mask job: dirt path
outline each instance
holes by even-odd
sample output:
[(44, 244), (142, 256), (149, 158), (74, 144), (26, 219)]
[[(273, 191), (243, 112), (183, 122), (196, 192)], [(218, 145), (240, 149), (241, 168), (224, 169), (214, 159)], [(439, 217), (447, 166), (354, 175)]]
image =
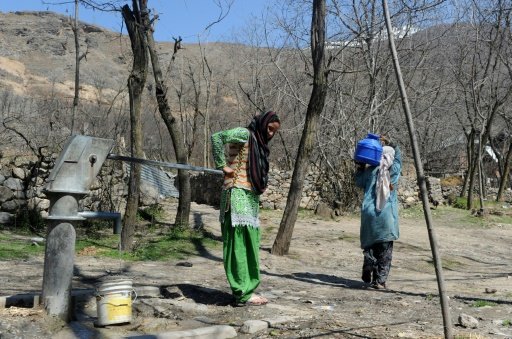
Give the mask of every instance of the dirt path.
[[(95, 329), (91, 325), (96, 315), (94, 298), (83, 306), (83, 316), (77, 324), (89, 329), (81, 336), (76, 329), (71, 332), (77, 337), (91, 337), (95, 331), (108, 338), (152, 334), (218, 324), (230, 325), (238, 330), (246, 320), (272, 320), (271, 328), (255, 334), (239, 334), (239, 338), (330, 338), (334, 337), (345, 338), (442, 338), (443, 324), (427, 231), (420, 211), (403, 210), (401, 220), (401, 239), (395, 243), (393, 265), (388, 282), (388, 291), (367, 289), (360, 280), (362, 259), (358, 237), (359, 221), (357, 216), (345, 216), (336, 221), (302, 218), (296, 223), (289, 255), (280, 258), (269, 253), (280, 221), (280, 214), (275, 211), (262, 213), (263, 234), (261, 256), (262, 283), (258, 291), (272, 301), (265, 307), (232, 308), (229, 304), (229, 292), (222, 265), (221, 247), (185, 261), (193, 265), (183, 265), (183, 261), (131, 263), (88, 256), (77, 256), (74, 288), (92, 288), (92, 279), (110, 274), (122, 273), (132, 278), (135, 286), (165, 287), (166, 298), (139, 298), (134, 305), (134, 319), (131, 324)], [(475, 217), (462, 217), (466, 212), (449, 208), (440, 208), (434, 212), (435, 231), (440, 245), (454, 334), (462, 338), (512, 338), (512, 263), (510, 245), (512, 237), (512, 224), (494, 222), (490, 219), (481, 226)], [(0, 284), (3, 295), (39, 292), (42, 284), (43, 259), (37, 258), (26, 261), (2, 262), (0, 266)], [(23, 316), (9, 315), (8, 309), (0, 309), (0, 336), (7, 338), (5, 327), (11, 324), (11, 333), (28, 324), (36, 326), (31, 330), (43, 336), (18, 336), (29, 338), (44, 337), (51, 328), (37, 327), (43, 317), (41, 313)], [(193, 222), (200, 222), (213, 233), (219, 235), (218, 212), (207, 206), (193, 204)], [(459, 314), (469, 314), (478, 321), (477, 329), (457, 326)], [(482, 307), (474, 307), (475, 300), (481, 300)], [(70, 333), (68, 327), (62, 334)]]

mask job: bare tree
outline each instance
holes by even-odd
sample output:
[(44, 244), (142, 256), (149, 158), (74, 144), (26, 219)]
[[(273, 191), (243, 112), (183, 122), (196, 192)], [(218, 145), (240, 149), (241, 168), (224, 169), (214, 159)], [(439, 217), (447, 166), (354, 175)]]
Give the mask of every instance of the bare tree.
[(456, 111), (467, 141), (468, 172), (461, 196), (467, 194), (467, 209), (473, 208), (475, 182), (479, 183), (480, 208), (483, 209), (483, 173), (480, 167), (485, 148), (491, 136), (498, 112), (509, 102), (512, 91), (512, 67), (510, 61), (510, 33), (512, 9), (504, 2), (481, 1), (477, 2), (471, 1), (469, 5), (471, 9), (470, 14), (465, 23), (457, 25), (459, 36), (456, 53), (451, 56), (451, 61), (454, 66), (453, 70), (462, 102), (457, 105), (462, 110)]
[[(145, 33), (147, 39), (149, 52), (151, 57), (151, 60), (155, 82), (155, 87), (156, 97), (160, 114), (165, 123), (173, 142), (174, 149), (176, 157), (178, 163), (184, 164), (188, 164), (188, 159), (184, 141), (184, 137), (178, 124), (178, 120), (172, 115), (167, 96), (167, 88), (164, 81), (156, 48), (153, 36), (153, 31), (147, 7), (147, 1), (142, 1), (141, 10), (144, 13), (143, 18), (143, 24), (146, 29)], [(179, 227), (187, 227), (189, 224), (189, 219), (191, 198), (190, 179), (188, 171), (184, 170), (178, 170), (179, 190), (180, 194), (177, 213), (175, 220), (175, 225)]]
[(288, 253), (299, 206), (302, 195), (303, 183), (307, 170), (310, 156), (314, 146), (314, 138), (318, 124), (319, 118), (324, 106), (327, 92), (327, 74), (325, 62), (325, 31), (326, 5), (325, 0), (314, 0), (313, 4), (310, 37), (312, 58), (313, 62), (313, 86), (306, 114), (306, 120), (299, 147), (287, 201), (287, 203), (277, 236), (274, 242), (271, 252), (277, 255), (283, 255)]
[(80, 52), (79, 31), (78, 22), (79, 0), (75, 0), (75, 10), (74, 21), (72, 27), (74, 37), (75, 51), (75, 78), (74, 95), (72, 111), (71, 124), (70, 132), (74, 135), (75, 123), (76, 111), (78, 107), (79, 103), (80, 83), (80, 61), (87, 56), (88, 49), (80, 56)]
[[(142, 123), (141, 119), (142, 93), (146, 82), (148, 61), (147, 56), (147, 51), (146, 34), (144, 30), (144, 23), (146, 12), (139, 10), (139, 8), (146, 8), (146, 0), (132, 0), (133, 11), (127, 4), (122, 7), (122, 13), (130, 38), (133, 55), (133, 64), (131, 73), (128, 79), (128, 84), (130, 107), (131, 137), (130, 148), (131, 156), (139, 158), (143, 158), (142, 139)], [(133, 237), (136, 225), (140, 193), (140, 187), (141, 165), (137, 163), (130, 163), (130, 169), (129, 188), (123, 229), (121, 235), (121, 249), (129, 251), (133, 248)]]
[[(506, 132), (508, 132), (508, 135), (503, 135), (503, 145), (502, 152), (494, 151), (498, 156), (500, 179), (498, 192), (496, 197), (496, 201), (503, 201), (504, 197), (504, 192), (508, 185), (509, 180), (511, 163), (512, 159), (512, 137), (510, 136), (510, 132), (512, 125), (512, 117), (505, 114), (502, 114), (503, 119), (507, 127)], [(504, 152), (507, 155), (503, 156)], [(505, 133), (505, 130), (502, 132)], [(495, 147), (492, 148), (495, 149)]]

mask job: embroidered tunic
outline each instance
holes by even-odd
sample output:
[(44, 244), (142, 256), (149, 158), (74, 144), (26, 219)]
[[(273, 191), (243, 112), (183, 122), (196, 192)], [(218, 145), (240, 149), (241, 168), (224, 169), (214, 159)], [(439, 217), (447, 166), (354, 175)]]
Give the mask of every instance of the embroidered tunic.
[[(233, 179), (229, 178), (224, 181), (223, 190), (221, 196), (221, 205), (220, 222), (224, 223), (226, 211), (230, 211), (232, 227), (243, 226), (259, 227), (259, 196), (252, 190), (252, 186), (248, 172), (249, 167), (248, 162), (248, 142), (250, 135), (248, 128), (238, 127), (233, 129), (217, 132), (211, 136), (212, 143), (213, 155), (216, 169), (221, 169), (227, 165), (236, 172)], [(225, 145), (227, 145), (227, 157), (225, 154)]]

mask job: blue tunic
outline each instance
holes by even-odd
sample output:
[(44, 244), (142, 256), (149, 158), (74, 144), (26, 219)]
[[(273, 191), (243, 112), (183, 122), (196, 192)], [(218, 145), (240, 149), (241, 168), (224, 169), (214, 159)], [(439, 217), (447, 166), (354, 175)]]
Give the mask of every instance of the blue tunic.
[(379, 170), (379, 166), (369, 166), (363, 171), (357, 171), (355, 177), (356, 185), (364, 190), (364, 196), (361, 208), (361, 216), (360, 239), (362, 249), (366, 249), (377, 243), (392, 241), (399, 239), (398, 206), (397, 189), (401, 168), (401, 153), (398, 146), (395, 149), (395, 157), (392, 165), (389, 170), (390, 170), (391, 183), (394, 188), (390, 193), (390, 195), (384, 207), (380, 213), (376, 209), (376, 192), (375, 188)]

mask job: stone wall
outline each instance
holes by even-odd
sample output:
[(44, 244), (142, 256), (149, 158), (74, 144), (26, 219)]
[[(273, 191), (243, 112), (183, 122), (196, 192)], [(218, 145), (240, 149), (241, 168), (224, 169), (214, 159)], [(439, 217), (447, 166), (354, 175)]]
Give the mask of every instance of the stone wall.
[[(201, 204), (207, 204), (218, 208), (220, 205), (220, 194), (222, 189), (223, 177), (217, 174), (203, 173), (191, 175), (192, 200)], [(261, 207), (268, 209), (284, 209), (290, 185), (292, 173), (291, 171), (285, 171), (271, 168), (269, 174), (269, 184), (267, 189), (260, 199)], [(305, 178), (303, 192), (300, 207), (308, 209), (315, 209), (319, 201), (319, 192), (316, 186), (316, 176), (311, 172)]]
[[(33, 155), (15, 156), (4, 156), (0, 155), (0, 224), (11, 223), (16, 215), (23, 211), (29, 210), (39, 212), (42, 217), (47, 217), (50, 203), (44, 192), (44, 187), (57, 156), (56, 154), (49, 154), (38, 156)], [(88, 195), (80, 201), (80, 210), (89, 211), (124, 211), (127, 191), (126, 182), (126, 173), (118, 163), (113, 162), (109, 165), (103, 166), (97, 179), (93, 184)]]
[[(50, 203), (43, 191), (44, 186), (56, 158), (56, 154), (50, 154), (39, 156), (18, 156), (4, 157), (0, 153), (0, 223), (11, 223), (15, 215), (27, 209), (38, 211), (43, 217), (47, 215)], [(121, 162), (111, 161), (105, 163), (96, 181), (91, 188), (90, 194), (80, 201), (80, 210), (105, 211), (114, 211), (124, 213), (127, 193), (127, 175), (126, 167)], [(271, 168), (269, 175), (269, 185), (267, 190), (261, 197), (261, 207), (268, 209), (284, 209), (290, 187), (292, 172)], [(192, 173), (191, 178), (192, 200), (198, 203), (211, 205), (218, 208), (222, 186), (222, 176), (217, 174), (201, 173), (203, 174)], [(319, 205), (325, 214), (332, 213), (329, 209), (338, 203), (330, 201), (321, 201), (322, 183), (318, 175), (318, 171), (310, 171), (305, 178), (300, 206), (301, 208), (319, 211)], [(446, 204), (452, 197), (460, 195), (460, 186), (442, 187), (440, 178), (428, 177), (427, 184), (430, 193), (429, 197), (431, 202), (435, 204)], [(415, 177), (402, 176), (398, 189), (399, 203), (405, 208), (421, 203)], [(141, 206), (148, 206), (159, 201), (160, 197), (150, 190), (141, 188)], [(488, 200), (495, 199), (497, 191), (488, 188)], [(512, 201), (512, 192), (509, 188), (506, 192), (505, 200)]]

